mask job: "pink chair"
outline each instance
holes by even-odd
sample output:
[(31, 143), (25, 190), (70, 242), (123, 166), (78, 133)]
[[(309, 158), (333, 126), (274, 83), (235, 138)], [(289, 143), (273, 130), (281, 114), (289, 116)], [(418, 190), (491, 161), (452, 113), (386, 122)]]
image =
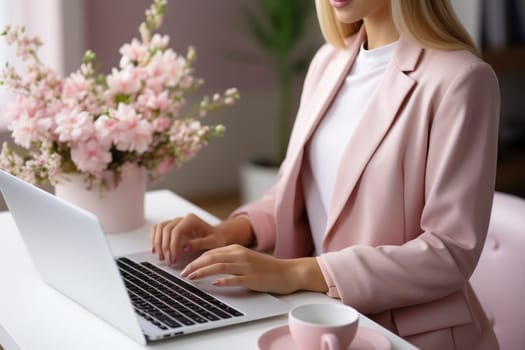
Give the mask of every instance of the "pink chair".
[(493, 206), (487, 238), (479, 263), (470, 280), (473, 287), (490, 320), (498, 340), (501, 350), (525, 350), (525, 211), (525, 199), (520, 198), (512, 195), (496, 192), (494, 198)]

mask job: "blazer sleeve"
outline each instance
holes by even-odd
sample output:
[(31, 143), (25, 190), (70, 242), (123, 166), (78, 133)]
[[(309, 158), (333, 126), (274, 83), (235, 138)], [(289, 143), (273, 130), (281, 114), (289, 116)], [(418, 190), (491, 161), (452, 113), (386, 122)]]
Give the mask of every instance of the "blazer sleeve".
[[(231, 216), (245, 215), (250, 222), (256, 237), (256, 244), (255, 249), (263, 251), (272, 249), (275, 245), (276, 235), (275, 210), (275, 197), (280, 185), (282, 172), (287, 165), (287, 160), (285, 159), (280, 167), (276, 182), (272, 188), (263, 195), (261, 199), (245, 204), (234, 211)], [(317, 51), (312, 60), (308, 69), (303, 85), (298, 114), (297, 119), (300, 119), (301, 109), (313, 94), (319, 74), (322, 70), (322, 62), (327, 63), (326, 56), (335, 51), (332, 46), (325, 44)]]
[(337, 295), (347, 304), (355, 306), (362, 312), (372, 314), (396, 308), (428, 302), (442, 298), (462, 288), (468, 281), (477, 263), (485, 240), (492, 204), (495, 180), (499, 111), (499, 91), (497, 79), (491, 68), (483, 61), (475, 61), (450, 83), (438, 106), (430, 129), (425, 178), (425, 200), (420, 222), (422, 232), (418, 237), (402, 245), (366, 246), (352, 246), (336, 252), (327, 253), (320, 256), (323, 272), (338, 290), (331, 295)]

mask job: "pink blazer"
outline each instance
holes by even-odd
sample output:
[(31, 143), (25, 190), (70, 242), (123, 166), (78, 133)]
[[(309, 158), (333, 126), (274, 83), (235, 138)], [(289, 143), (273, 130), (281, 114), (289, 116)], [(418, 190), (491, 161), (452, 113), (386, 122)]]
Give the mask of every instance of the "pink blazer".
[[(318, 259), (330, 288), (329, 295), (335, 296), (423, 349), (497, 349), (497, 343), (483, 311), (468, 281), (477, 263), (486, 235), (494, 190), (499, 112), (499, 92), (497, 78), (488, 65), (467, 51), (442, 51), (422, 48), (403, 35), (377, 90), (366, 103), (365, 111), (345, 149), (338, 172), (323, 245), (323, 252)], [(308, 71), (286, 158), (281, 167), (277, 183), (262, 199), (240, 208), (236, 213), (248, 215), (256, 234), (259, 250), (273, 249), (276, 257), (291, 258), (311, 255), (313, 246), (306, 213), (300, 177), (306, 145), (340, 88), (366, 35), (363, 30), (349, 39), (348, 49), (342, 51), (325, 44), (316, 54)]]

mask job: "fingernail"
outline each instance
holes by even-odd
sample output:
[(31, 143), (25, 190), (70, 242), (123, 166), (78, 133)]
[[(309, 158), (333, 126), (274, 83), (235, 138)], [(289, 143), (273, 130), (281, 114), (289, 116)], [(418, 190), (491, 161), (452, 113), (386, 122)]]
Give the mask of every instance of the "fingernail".
[(183, 247), (183, 251), (186, 252), (190, 252), (191, 248), (188, 244), (184, 244)]
[(196, 277), (196, 273), (194, 272), (192, 273), (188, 276), (189, 281), (190, 280), (192, 280)]
[(185, 267), (181, 272), (180, 274), (182, 277), (186, 277), (187, 272), (188, 268), (189, 267)]
[(211, 283), (216, 286), (220, 286), (221, 285), (221, 281), (220, 280), (216, 280)]

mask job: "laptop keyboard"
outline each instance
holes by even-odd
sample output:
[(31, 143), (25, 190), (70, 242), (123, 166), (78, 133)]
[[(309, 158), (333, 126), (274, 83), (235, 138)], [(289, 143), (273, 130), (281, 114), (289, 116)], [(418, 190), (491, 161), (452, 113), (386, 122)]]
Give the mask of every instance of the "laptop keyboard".
[(148, 262), (138, 263), (127, 258), (117, 258), (117, 264), (136, 312), (150, 322), (162, 330), (173, 329), (186, 326), (211, 322), (243, 316), (244, 314), (232, 307), (227, 305), (218, 299), (171, 274)]

